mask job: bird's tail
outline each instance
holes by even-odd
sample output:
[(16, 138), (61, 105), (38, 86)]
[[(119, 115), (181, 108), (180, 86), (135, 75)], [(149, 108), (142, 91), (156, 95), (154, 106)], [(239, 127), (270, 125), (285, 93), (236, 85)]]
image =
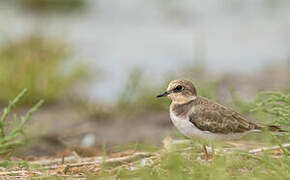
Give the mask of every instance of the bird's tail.
[(269, 131), (274, 132), (289, 132), (289, 131), (281, 129), (281, 127), (280, 126), (272, 125), (267, 125), (266, 129)]

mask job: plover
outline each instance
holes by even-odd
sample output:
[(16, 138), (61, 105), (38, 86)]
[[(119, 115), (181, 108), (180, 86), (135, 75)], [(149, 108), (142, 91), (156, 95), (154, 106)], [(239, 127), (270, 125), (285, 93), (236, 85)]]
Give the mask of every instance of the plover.
[[(187, 137), (192, 138), (198, 136), (212, 141), (215, 140), (229, 140), (238, 139), (247, 134), (253, 132), (261, 131), (263, 127), (257, 123), (249, 120), (242, 115), (236, 112), (231, 109), (219, 104), (212, 101), (208, 99), (197, 95), (197, 91), (194, 85), (191, 81), (185, 80), (172, 80), (167, 89), (164, 93), (157, 96), (157, 98), (164, 97), (169, 97), (172, 101), (170, 108), (170, 117), (173, 123), (180, 132)], [(272, 130), (280, 130), (279, 127), (274, 126), (270, 126), (269, 129)], [(204, 146), (206, 152), (206, 147)]]

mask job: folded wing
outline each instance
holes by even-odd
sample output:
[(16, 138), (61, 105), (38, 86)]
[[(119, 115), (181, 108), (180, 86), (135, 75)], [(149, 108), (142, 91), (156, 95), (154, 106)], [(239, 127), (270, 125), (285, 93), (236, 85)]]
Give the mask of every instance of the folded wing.
[[(205, 102), (200, 103), (204, 105), (197, 105), (195, 106), (195, 110), (189, 115), (190, 119), (190, 123), (191, 121), (195, 126), (201, 130), (210, 132), (215, 133), (227, 134), (232, 133), (241, 133), (252, 130), (257, 129), (262, 129), (258, 125), (253, 122), (250, 121), (245, 118), (240, 114), (230, 109), (218, 104), (206, 100)], [(201, 101), (203, 100), (202, 98)]]

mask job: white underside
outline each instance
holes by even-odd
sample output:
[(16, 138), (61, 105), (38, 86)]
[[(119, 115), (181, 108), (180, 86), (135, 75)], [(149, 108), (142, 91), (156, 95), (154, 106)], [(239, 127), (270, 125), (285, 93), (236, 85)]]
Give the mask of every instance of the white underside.
[[(241, 133), (220, 134), (212, 133), (208, 131), (202, 131), (197, 128), (193, 123), (191, 123), (188, 116), (185, 117), (187, 118), (183, 118), (177, 117), (170, 109), (170, 116), (173, 123), (180, 132), (187, 137), (192, 138), (193, 138), (197, 136), (211, 140), (228, 140), (239, 139), (249, 133), (254, 132), (259, 132), (259, 130), (254, 130)], [(191, 110), (194, 112), (194, 109)]]

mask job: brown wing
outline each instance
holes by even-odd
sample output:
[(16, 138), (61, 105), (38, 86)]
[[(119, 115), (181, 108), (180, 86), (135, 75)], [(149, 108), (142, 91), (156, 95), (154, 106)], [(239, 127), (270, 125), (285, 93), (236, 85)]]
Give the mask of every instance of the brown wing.
[(211, 102), (206, 99), (200, 99), (200, 104), (196, 104), (195, 107), (195, 111), (193, 112), (189, 115), (190, 119), (190, 120), (195, 126), (201, 130), (206, 131), (208, 131), (214, 133), (220, 133), (224, 134), (233, 133), (241, 133), (249, 130), (256, 129), (260, 129), (260, 127), (256, 124), (252, 122), (248, 121), (248, 120), (238, 113), (230, 109), (218, 104)]

